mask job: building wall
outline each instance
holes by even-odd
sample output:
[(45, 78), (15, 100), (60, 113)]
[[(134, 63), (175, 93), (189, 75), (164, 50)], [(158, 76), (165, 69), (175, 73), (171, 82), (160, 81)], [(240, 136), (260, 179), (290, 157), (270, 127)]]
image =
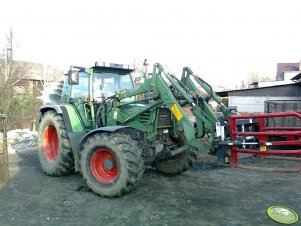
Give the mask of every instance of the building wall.
[(264, 113), (264, 103), (265, 101), (274, 100), (301, 100), (301, 96), (299, 97), (276, 96), (275, 96), (229, 96), (229, 106), (233, 106), (237, 107), (237, 111), (239, 112), (256, 113)]

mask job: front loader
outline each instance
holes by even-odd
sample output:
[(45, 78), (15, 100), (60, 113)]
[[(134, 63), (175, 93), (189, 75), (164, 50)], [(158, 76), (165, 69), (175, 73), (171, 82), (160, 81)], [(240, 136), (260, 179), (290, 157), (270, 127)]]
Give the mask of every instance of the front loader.
[[(108, 197), (120, 196), (130, 191), (139, 180), (143, 174), (145, 166), (150, 166), (167, 175), (177, 175), (187, 170), (191, 164), (192, 153), (197, 150), (218, 155), (217, 161), (222, 163), (236, 144), (237, 147), (246, 146), (247, 140), (240, 137), (235, 137), (235, 144), (230, 129), (229, 120), (233, 111), (222, 104), (221, 99), (213, 92), (211, 87), (188, 68), (184, 68), (181, 80), (165, 70), (160, 64), (154, 64), (152, 76), (139, 86), (134, 86), (131, 74), (134, 70), (125, 65), (100, 63), (97, 62), (94, 67), (89, 68), (77, 67), (71, 67), (64, 83), (60, 104), (45, 105), (40, 110), (39, 131), (39, 157), (42, 168), (47, 175), (58, 176), (67, 174), (77, 171), (81, 173), (88, 187), (97, 194)], [(223, 115), (218, 117), (213, 113), (207, 102), (207, 97), (200, 93), (195, 84), (202, 86), (206, 93), (220, 105)], [(247, 131), (253, 129), (254, 125), (250, 123), (243, 128)], [(192, 115), (194, 120), (189, 119)]]

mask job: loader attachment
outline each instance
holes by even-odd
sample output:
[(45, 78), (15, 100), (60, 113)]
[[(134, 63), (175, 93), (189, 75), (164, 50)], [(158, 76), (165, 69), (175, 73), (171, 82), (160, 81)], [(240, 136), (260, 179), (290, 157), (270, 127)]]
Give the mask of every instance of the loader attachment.
[[(255, 167), (239, 164), (238, 153), (258, 155), (263, 159), (287, 160), (290, 161), (301, 161), (301, 127), (291, 126), (285, 126), (269, 125), (269, 120), (275, 122), (274, 118), (283, 119), (288, 117), (301, 121), (301, 114), (297, 112), (282, 112), (280, 113), (273, 113), (249, 115), (234, 116), (230, 116), (230, 139), (226, 141), (220, 141), (218, 145), (230, 147), (231, 152), (232, 164), (233, 167), (265, 171), (284, 172), (294, 172), (301, 171), (301, 167), (292, 169)], [(251, 122), (248, 124), (238, 124), (242, 119)]]

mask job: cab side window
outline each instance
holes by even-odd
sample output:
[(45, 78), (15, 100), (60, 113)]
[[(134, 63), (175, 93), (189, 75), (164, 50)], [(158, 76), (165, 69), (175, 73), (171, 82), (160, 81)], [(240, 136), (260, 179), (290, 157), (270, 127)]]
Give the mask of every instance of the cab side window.
[(79, 75), (79, 84), (77, 85), (72, 85), (71, 94), (71, 98), (88, 98), (89, 92), (89, 74), (88, 74), (84, 72), (80, 72)]

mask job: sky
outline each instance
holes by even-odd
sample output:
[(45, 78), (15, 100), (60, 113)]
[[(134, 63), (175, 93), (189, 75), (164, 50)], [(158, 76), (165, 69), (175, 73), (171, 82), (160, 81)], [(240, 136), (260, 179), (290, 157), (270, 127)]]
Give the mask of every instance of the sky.
[(15, 57), (21, 60), (54, 65), (65, 71), (72, 65), (84, 66), (89, 67), (97, 61), (142, 65), (145, 58), (150, 64), (158, 62), (166, 66), (173, 73), (180, 77), (183, 66), (189, 66), (193, 71), (212, 85), (233, 88), (240, 85), (242, 80), (246, 80), (250, 74), (257, 73), (263, 77), (275, 77), (277, 64), (281, 62), (299, 62), (301, 58), (301, 0), (187, 0), (183, 1), (155, 0), (148, 1), (138, 0), (112, 0), (108, 1), (98, 0), (73, 1), (55, 0), (5, 0), (1, 2), (0, 19), (0, 45), (5, 44), (5, 36), (11, 26), (15, 36)]

